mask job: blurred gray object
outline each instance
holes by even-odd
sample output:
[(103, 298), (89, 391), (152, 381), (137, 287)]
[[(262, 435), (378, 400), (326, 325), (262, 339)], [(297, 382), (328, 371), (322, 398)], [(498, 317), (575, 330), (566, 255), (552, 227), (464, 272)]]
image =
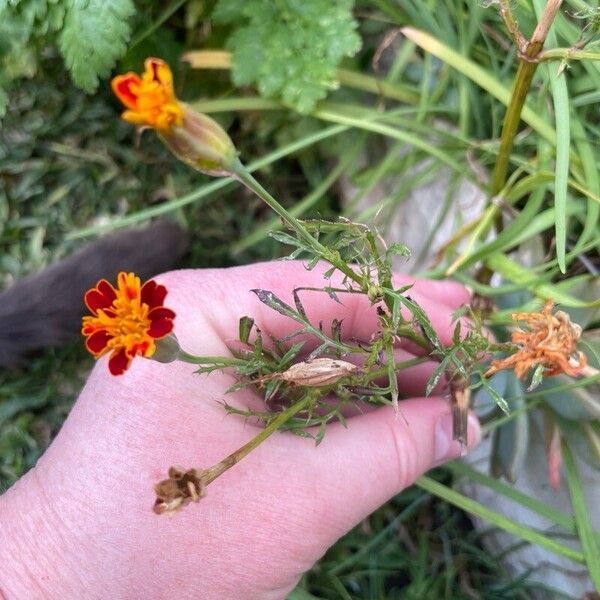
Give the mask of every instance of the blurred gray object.
[(105, 236), (86, 245), (76, 252), (37, 273), (24, 277), (0, 294), (0, 366), (16, 366), (32, 351), (63, 344), (80, 331), (82, 315), (86, 312), (83, 300), (84, 293), (102, 278), (114, 282), (119, 271), (132, 271), (139, 275), (143, 280), (174, 267), (186, 252), (189, 242), (187, 231), (175, 223), (167, 220), (159, 220), (147, 227), (127, 230)]

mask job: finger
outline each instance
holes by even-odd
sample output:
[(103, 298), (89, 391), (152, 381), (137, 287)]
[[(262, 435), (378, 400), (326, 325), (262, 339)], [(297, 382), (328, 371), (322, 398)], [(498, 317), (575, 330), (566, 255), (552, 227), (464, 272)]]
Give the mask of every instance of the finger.
[[(426, 295), (431, 299), (437, 301), (450, 307), (455, 310), (462, 305), (467, 304), (471, 301), (472, 295), (472, 291), (463, 285), (457, 282), (448, 280), (433, 280), (417, 278), (415, 281), (415, 287), (422, 293)], [(409, 278), (405, 275), (399, 276), (394, 274), (393, 281), (395, 286), (400, 287)]]
[[(323, 279), (324, 266), (318, 266), (309, 272), (299, 260), (275, 263), (263, 263), (246, 267), (215, 270), (192, 270), (172, 272), (156, 278), (170, 290), (166, 305), (176, 310), (175, 332), (188, 351), (217, 352), (227, 351), (223, 340), (237, 340), (239, 318), (245, 315), (251, 316), (266, 334), (281, 338), (299, 329), (300, 324), (264, 305), (251, 290), (258, 288), (270, 291), (287, 304), (294, 306), (293, 289), (301, 287), (342, 286), (342, 275), (337, 275), (328, 280)], [(338, 294), (341, 304), (333, 300), (325, 292), (305, 291), (300, 293), (302, 304), (311, 322), (316, 325), (322, 323), (324, 330), (328, 331), (334, 319), (342, 320), (342, 334), (345, 338), (368, 341), (378, 327), (377, 311), (363, 294)], [(452, 309), (448, 303), (442, 303), (439, 297), (443, 296), (441, 284), (430, 288), (431, 282), (397, 275), (396, 285), (415, 283), (409, 294), (426, 312), (443, 343), (450, 343), (453, 328), (451, 322)], [(463, 299), (455, 284), (451, 284), (445, 301), (453, 303)], [(404, 311), (405, 318), (410, 318), (410, 312)]]
[[(318, 497), (312, 499), (314, 505), (323, 506), (330, 518), (321, 522), (323, 536), (331, 535), (332, 542), (432, 467), (460, 456), (461, 448), (458, 442), (452, 440), (452, 419), (448, 402), (440, 398), (422, 398), (404, 401), (400, 404), (402, 416), (396, 416), (392, 409), (383, 408), (348, 420), (345, 427), (338, 423), (328, 426), (324, 440), (316, 450), (303, 446), (299, 440), (293, 440), (296, 446), (303, 476), (309, 480), (304, 484)], [(480, 429), (476, 417), (470, 413), (468, 435), (470, 449), (480, 441)], [(340, 502), (340, 498), (352, 498), (352, 502)]]

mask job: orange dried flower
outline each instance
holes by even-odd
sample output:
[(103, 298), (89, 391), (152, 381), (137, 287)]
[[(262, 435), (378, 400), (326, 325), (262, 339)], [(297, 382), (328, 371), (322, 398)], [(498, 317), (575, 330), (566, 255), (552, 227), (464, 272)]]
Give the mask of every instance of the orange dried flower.
[(583, 353), (576, 350), (582, 331), (579, 325), (571, 322), (568, 314), (560, 310), (552, 315), (553, 301), (548, 299), (541, 313), (514, 313), (511, 318), (515, 321), (524, 321), (529, 325), (529, 330), (517, 329), (512, 333), (512, 343), (519, 346), (519, 350), (510, 356), (502, 359), (492, 361), (491, 366), (484, 375), (489, 376), (503, 369), (513, 369), (518, 378), (524, 378), (531, 368), (541, 365), (545, 366), (544, 375), (548, 377), (564, 373), (571, 376), (579, 376), (587, 364), (587, 357)]
[(156, 349), (155, 340), (163, 338), (172, 331), (175, 314), (172, 310), (163, 306), (168, 289), (152, 280), (148, 280), (142, 287), (140, 278), (133, 273), (119, 272), (116, 290), (108, 281), (101, 279), (96, 286), (85, 294), (85, 304), (94, 316), (83, 316), (82, 334), (86, 337), (86, 348), (97, 358), (111, 351), (108, 368), (113, 375), (120, 375), (127, 369), (132, 359), (137, 355), (148, 357), (152, 356)]
[(122, 114), (123, 119), (135, 125), (148, 126), (164, 132), (170, 131), (173, 125), (181, 125), (183, 121), (183, 106), (176, 98), (173, 87), (173, 78), (171, 70), (165, 62), (156, 58), (148, 58), (145, 62), (145, 70), (141, 77), (137, 74), (132, 72), (115, 77), (112, 81), (112, 88), (114, 92), (127, 109)]
[(127, 110), (122, 113), (122, 118), (130, 123), (138, 126), (155, 128), (161, 139), (176, 157), (193, 168), (210, 175), (220, 176), (234, 173), (238, 163), (237, 152), (229, 136), (215, 120), (193, 109), (185, 103), (177, 99), (174, 92), (172, 72), (167, 63), (157, 58), (148, 58), (145, 62), (145, 71), (141, 76), (132, 72), (116, 76), (112, 81), (112, 89)]

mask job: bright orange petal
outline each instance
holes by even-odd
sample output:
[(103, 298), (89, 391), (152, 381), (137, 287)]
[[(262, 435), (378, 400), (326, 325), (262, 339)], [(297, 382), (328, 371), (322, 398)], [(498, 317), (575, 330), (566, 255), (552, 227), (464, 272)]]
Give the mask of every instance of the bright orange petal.
[(158, 58), (150, 57), (146, 59), (144, 64), (146, 73), (148, 73), (152, 80), (158, 82), (164, 86), (172, 89), (173, 81), (173, 77), (172, 72), (169, 66), (166, 62)]

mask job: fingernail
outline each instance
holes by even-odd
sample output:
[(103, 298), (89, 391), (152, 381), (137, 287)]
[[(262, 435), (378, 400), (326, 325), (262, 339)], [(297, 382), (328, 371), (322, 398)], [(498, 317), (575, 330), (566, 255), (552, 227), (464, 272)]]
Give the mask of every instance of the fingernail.
[[(435, 446), (434, 459), (436, 464), (440, 464), (461, 456), (462, 450), (460, 443), (452, 438), (453, 430), (452, 414), (446, 414), (438, 420), (435, 430), (435, 437), (434, 442)], [(473, 413), (469, 413), (468, 418), (468, 447), (472, 448), (478, 444), (481, 437), (481, 433), (479, 423), (476, 417)]]

